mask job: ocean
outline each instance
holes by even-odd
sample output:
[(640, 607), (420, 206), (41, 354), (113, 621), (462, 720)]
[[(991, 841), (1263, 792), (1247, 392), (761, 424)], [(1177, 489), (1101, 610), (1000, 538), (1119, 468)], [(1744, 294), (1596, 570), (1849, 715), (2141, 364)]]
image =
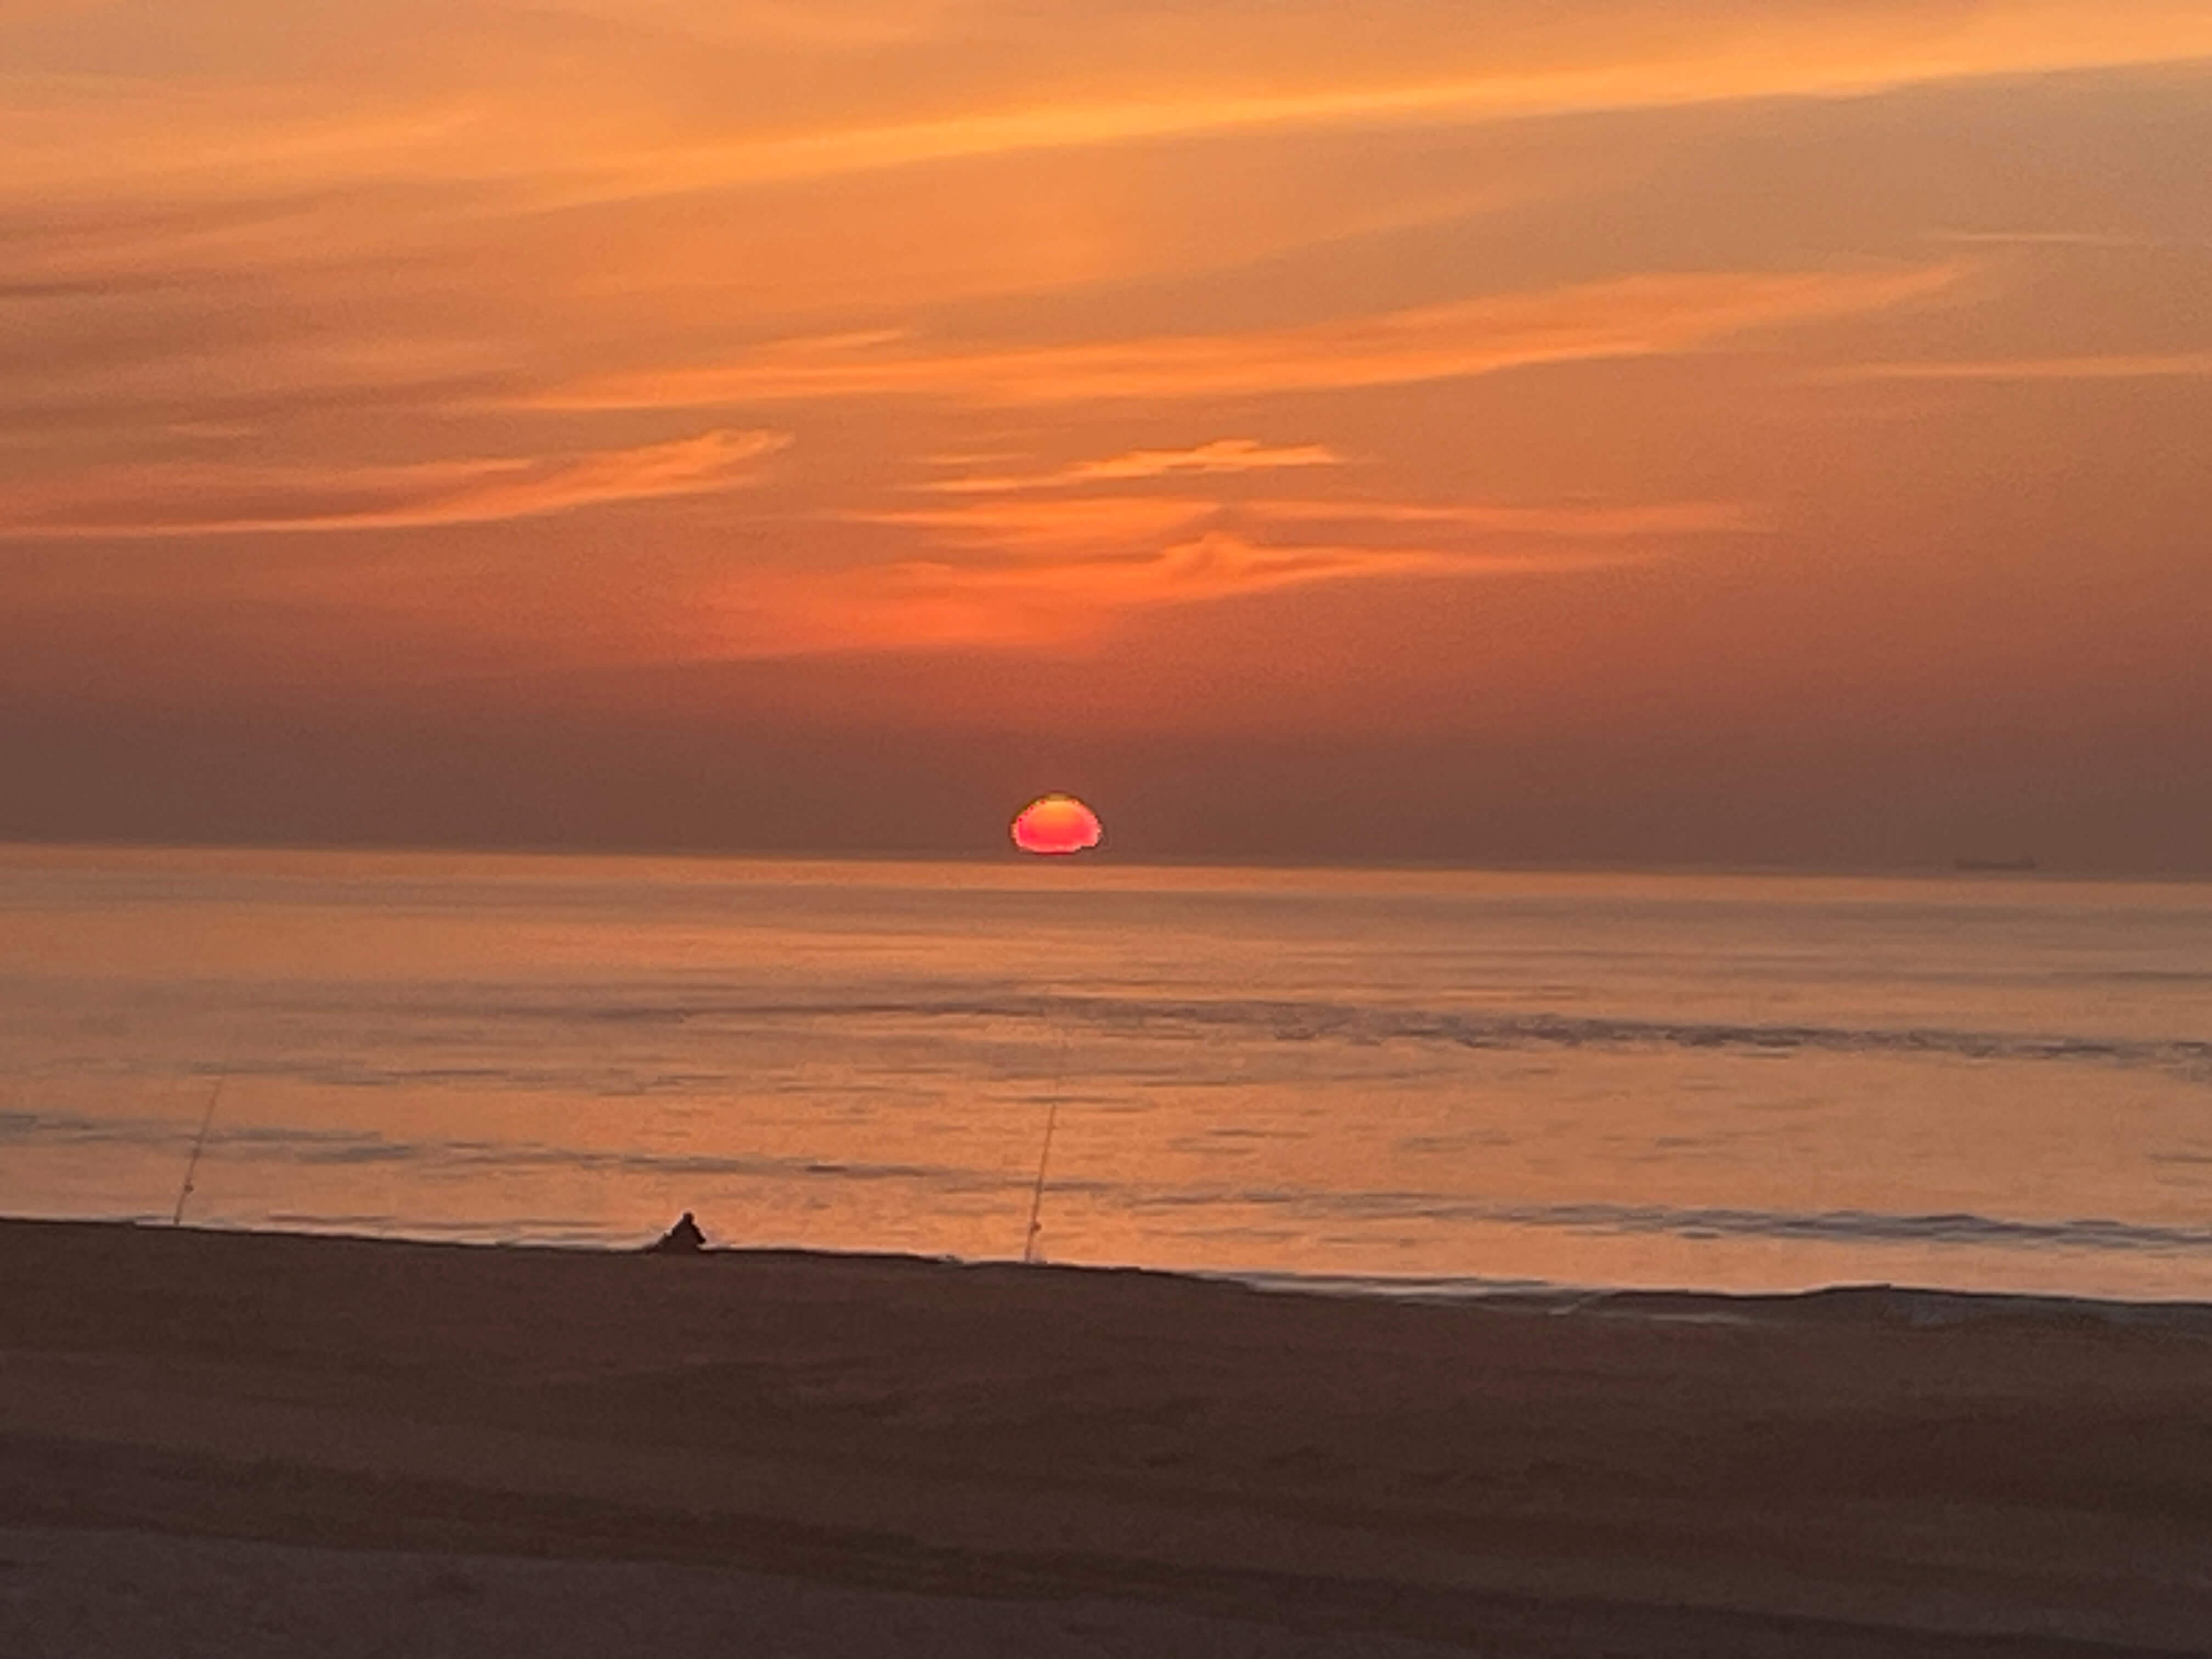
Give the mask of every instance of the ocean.
[(899, 862), (0, 848), (0, 1213), (133, 1219), (190, 1224), (580, 1245), (640, 1245), (688, 1209), (717, 1243), (1019, 1258), (1035, 1201), (1042, 1258), (1438, 1295), (1531, 1286), (1775, 1291), (1863, 1281), (2126, 1299), (2212, 1298), (2212, 886), (1986, 875), (1918, 878), (1144, 867), (1098, 861)]

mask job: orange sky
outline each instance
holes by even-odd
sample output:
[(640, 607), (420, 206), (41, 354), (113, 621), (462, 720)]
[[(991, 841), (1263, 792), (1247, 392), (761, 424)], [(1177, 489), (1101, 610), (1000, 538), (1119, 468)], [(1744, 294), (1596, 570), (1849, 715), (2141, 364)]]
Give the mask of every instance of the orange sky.
[(2027, 851), (2081, 866), (2212, 868), (2212, 18), (2203, 0), (0, 0), (0, 834), (987, 848), (1020, 801), (1064, 787), (1097, 801), (1127, 854), (1908, 862)]

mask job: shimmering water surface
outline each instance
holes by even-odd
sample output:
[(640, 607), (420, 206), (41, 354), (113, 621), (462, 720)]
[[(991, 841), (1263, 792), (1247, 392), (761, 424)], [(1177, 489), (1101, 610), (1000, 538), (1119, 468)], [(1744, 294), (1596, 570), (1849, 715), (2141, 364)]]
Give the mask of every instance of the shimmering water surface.
[(215, 1103), (188, 1220), (494, 1240), (638, 1243), (688, 1208), (722, 1242), (1019, 1255), (1048, 1104), (1059, 1103), (1040, 1244), (1054, 1260), (1337, 1276), (1766, 1289), (1865, 1279), (2127, 1297), (2212, 1297), (2212, 887), (2007, 878), (1933, 879), (1163, 870), (1091, 864), (890, 864), (18, 849), (0, 851), (0, 1212), (168, 1219), (207, 1106)]

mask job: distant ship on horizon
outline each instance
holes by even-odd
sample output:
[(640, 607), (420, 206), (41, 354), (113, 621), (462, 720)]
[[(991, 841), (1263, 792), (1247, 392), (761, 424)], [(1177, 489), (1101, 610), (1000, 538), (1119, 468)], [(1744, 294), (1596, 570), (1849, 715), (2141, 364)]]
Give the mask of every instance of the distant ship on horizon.
[(2035, 872), (2039, 867), (2037, 860), (2032, 857), (1995, 859), (1960, 857), (1954, 860), (1954, 868), (1960, 872), (1986, 873), (2014, 873)]

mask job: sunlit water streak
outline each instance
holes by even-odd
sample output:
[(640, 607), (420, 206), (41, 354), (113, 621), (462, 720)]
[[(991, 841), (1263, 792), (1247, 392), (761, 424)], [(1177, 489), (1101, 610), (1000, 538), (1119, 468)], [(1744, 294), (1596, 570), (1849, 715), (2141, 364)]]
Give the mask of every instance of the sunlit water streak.
[(1775, 1288), (1870, 1279), (2077, 1295), (2212, 1297), (2212, 888), (2051, 880), (1319, 872), (1054, 866), (15, 849), (0, 854), (0, 1211), (167, 1219), (215, 1078), (228, 1078), (190, 1199), (191, 1220), (495, 1240), (635, 1243), (688, 1208), (723, 1242), (1018, 1256), (1046, 1106), (1062, 1103), (1041, 1243), (1050, 1258), (1365, 1281)]

